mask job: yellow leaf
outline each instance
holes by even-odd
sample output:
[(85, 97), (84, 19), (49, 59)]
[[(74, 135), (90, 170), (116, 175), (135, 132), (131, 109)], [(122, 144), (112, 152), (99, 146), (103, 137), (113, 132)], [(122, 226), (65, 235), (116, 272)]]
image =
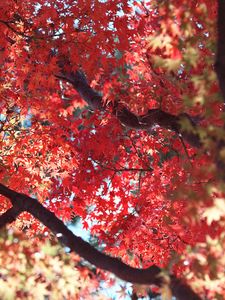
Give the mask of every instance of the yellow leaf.
[(207, 224), (210, 225), (214, 221), (218, 221), (223, 217), (225, 216), (225, 199), (221, 198), (216, 198), (214, 201), (214, 206), (212, 207), (207, 208), (203, 214), (203, 218), (204, 216), (207, 220)]

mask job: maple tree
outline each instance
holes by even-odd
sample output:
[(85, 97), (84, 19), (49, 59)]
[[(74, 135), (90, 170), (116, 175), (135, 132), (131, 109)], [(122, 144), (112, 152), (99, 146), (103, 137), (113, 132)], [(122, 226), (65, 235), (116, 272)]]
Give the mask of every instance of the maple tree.
[[(0, 129), (1, 138), (0, 175), (1, 212), (0, 227), (10, 223), (31, 235), (35, 232), (44, 233), (50, 230), (65, 245), (98, 268), (109, 271), (126, 281), (139, 284), (161, 287), (162, 294), (167, 297), (171, 293), (178, 299), (225, 299), (224, 271), (225, 263), (223, 252), (225, 237), (224, 182), (225, 178), (224, 115), (225, 83), (225, 4), (223, 0), (161, 1), (88, 1), (81, 0), (27, 1), (7, 0), (0, 4), (0, 23), (1, 33), (0, 62), (1, 66), (0, 87), (1, 100)], [(84, 228), (88, 229), (104, 248), (100, 251), (71, 232), (65, 224), (75, 216), (81, 217)]]

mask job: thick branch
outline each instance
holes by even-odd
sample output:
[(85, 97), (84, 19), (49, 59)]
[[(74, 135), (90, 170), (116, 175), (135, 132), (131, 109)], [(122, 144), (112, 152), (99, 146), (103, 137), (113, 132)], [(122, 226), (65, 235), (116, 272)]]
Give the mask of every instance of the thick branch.
[[(91, 108), (95, 110), (95, 109), (104, 110), (104, 108), (102, 102), (102, 96), (96, 91), (91, 88), (86, 79), (84, 74), (81, 71), (71, 72), (62, 71), (62, 73), (56, 76), (57, 78), (65, 80), (65, 81), (70, 82), (83, 99), (84, 99)], [(59, 65), (63, 71), (65, 62), (60, 62)], [(69, 61), (65, 63), (69, 64)]]
[(215, 67), (221, 91), (223, 96), (224, 101), (225, 103), (225, 1), (223, 0), (218, 0), (218, 19), (217, 24), (218, 34), (217, 49), (217, 53)]
[[(75, 236), (64, 224), (62, 221), (57, 218), (54, 214), (44, 207), (35, 199), (20, 193), (14, 191), (1, 184), (0, 185), (0, 193), (11, 200), (12, 204), (20, 211), (26, 211), (33, 215), (37, 219), (41, 222), (53, 232), (63, 244), (97, 267), (111, 272), (123, 280), (130, 282), (142, 284), (155, 284), (159, 286), (163, 284), (163, 278), (160, 277), (161, 269), (156, 266), (152, 266), (147, 269), (140, 269), (131, 267), (122, 262), (118, 259), (100, 252), (79, 237)], [(173, 294), (179, 299), (186, 300), (200, 300), (200, 297), (193, 292), (188, 286), (178, 279), (171, 275), (171, 287)]]
[[(186, 118), (192, 125), (194, 129), (195, 125), (194, 121), (186, 114), (182, 114), (178, 116), (174, 116), (159, 109), (155, 109), (149, 110), (146, 115), (138, 116), (133, 113), (120, 104), (118, 108), (116, 103), (113, 108), (115, 114), (122, 124), (128, 127), (136, 129), (151, 129), (157, 125), (162, 127), (168, 129), (172, 130), (182, 135), (185, 140), (193, 146), (200, 147), (201, 145), (198, 135), (193, 132), (189, 132), (181, 131), (181, 121)], [(57, 77), (71, 83), (76, 90), (80, 95), (88, 104), (91, 108), (96, 109), (105, 110), (102, 100), (102, 96), (98, 92), (91, 88), (86, 79), (84, 74), (80, 71), (74, 72), (70, 72), (62, 71), (62, 74), (58, 75)], [(63, 65), (59, 66), (63, 69)]]
[[(225, 1), (223, 0), (218, 0), (218, 12), (217, 29), (218, 33), (217, 44), (217, 52), (216, 59), (215, 68), (217, 75), (222, 96), (223, 96), (224, 106), (225, 104)], [(216, 159), (216, 163), (218, 172), (223, 180), (225, 181), (225, 165), (224, 154), (223, 154), (225, 150), (225, 140), (223, 139), (222, 139), (218, 141)], [(225, 123), (224, 125), (224, 132), (225, 130)], [(224, 107), (224, 112), (225, 110), (225, 105)]]

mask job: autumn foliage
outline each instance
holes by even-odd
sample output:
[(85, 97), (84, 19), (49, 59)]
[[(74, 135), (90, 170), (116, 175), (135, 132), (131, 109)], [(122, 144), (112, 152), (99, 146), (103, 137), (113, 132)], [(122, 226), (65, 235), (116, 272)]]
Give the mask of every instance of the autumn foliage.
[[(155, 288), (168, 300), (171, 293), (179, 299), (225, 299), (224, 251), (225, 241), (225, 214), (224, 203), (225, 183), (224, 110), (225, 88), (225, 1), (204, 0), (140, 1), (88, 1), (84, 0), (26, 1), (6, 0), (0, 3), (0, 26), (1, 34), (0, 57), (0, 137), (0, 195), (0, 228), (11, 222), (10, 227), (25, 231), (31, 237), (38, 233), (39, 238), (33, 245), (34, 249), (45, 243), (51, 232), (65, 245), (98, 268), (110, 271), (124, 280), (134, 283), (137, 291), (137, 284), (145, 284), (145, 292)], [(63, 223), (69, 223), (74, 217), (80, 217), (83, 225), (97, 239), (101, 252), (72, 234)], [(15, 245), (8, 243), (1, 250), (14, 249)], [(80, 299), (77, 289), (71, 299)], [(17, 244), (18, 250), (24, 254), (24, 246)], [(31, 281), (33, 273), (26, 277)], [(51, 290), (55, 292), (53, 280)], [(13, 273), (13, 280), (18, 280)]]

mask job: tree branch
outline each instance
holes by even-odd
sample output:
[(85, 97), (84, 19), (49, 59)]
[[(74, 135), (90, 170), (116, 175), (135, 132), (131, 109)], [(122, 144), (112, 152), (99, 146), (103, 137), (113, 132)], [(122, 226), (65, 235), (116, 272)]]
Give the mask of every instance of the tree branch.
[[(122, 124), (128, 127), (136, 129), (144, 129), (148, 130), (158, 125), (164, 128), (172, 130), (182, 135), (185, 140), (193, 146), (200, 147), (201, 143), (199, 138), (197, 134), (193, 132), (186, 132), (181, 130), (181, 121), (185, 119), (189, 121), (194, 129), (196, 125), (189, 115), (183, 114), (176, 116), (163, 111), (159, 109), (155, 109), (149, 110), (146, 115), (138, 116), (131, 112), (126, 107), (121, 105), (122, 104), (115, 103), (113, 107), (114, 114), (115, 114)], [(90, 87), (83, 72), (79, 71), (73, 72), (69, 72), (64, 70), (64, 63), (60, 62), (59, 65), (61, 68), (61, 74), (56, 76), (57, 78), (62, 79), (72, 84), (73, 86), (83, 99), (87, 102), (89, 106), (93, 109), (105, 110), (103, 103), (101, 94), (96, 91)]]
[(0, 216), (0, 228), (4, 227), (5, 226), (9, 223), (11, 223), (16, 220), (16, 219), (22, 211), (20, 208), (16, 207), (13, 206)]
[(73, 86), (80, 95), (87, 103), (91, 108), (95, 110), (95, 109), (104, 110), (104, 108), (102, 102), (102, 96), (96, 91), (92, 89), (88, 83), (84, 74), (82, 71), (70, 72), (65, 71), (65, 64), (67, 68), (70, 63), (68, 61), (64, 61), (64, 59), (60, 60), (58, 64), (61, 69), (61, 74), (56, 75), (57, 78), (64, 80), (72, 84)]
[(223, 0), (218, 0), (218, 13), (217, 28), (218, 32), (217, 45), (217, 53), (215, 67), (221, 91), (225, 103), (225, 1)]
[[(215, 65), (215, 69), (217, 76), (221, 93), (223, 98), (224, 106), (223, 110), (225, 111), (225, 1), (223, 0), (218, 0), (218, 7), (217, 28), (217, 52)], [(224, 182), (225, 180), (225, 163), (224, 154), (223, 154), (225, 150), (225, 141), (222, 137), (218, 142), (217, 146), (216, 163), (218, 172), (223, 180)], [(225, 132), (225, 123), (223, 128)]]
[(150, 167), (148, 168), (128, 168), (120, 166), (120, 168), (119, 168), (116, 166), (112, 166), (104, 165), (98, 161), (92, 158), (93, 162), (95, 163), (102, 168), (108, 170), (110, 170), (116, 173), (121, 172), (153, 172), (154, 170), (154, 169)]
[[(15, 216), (19, 215), (19, 212), (26, 211), (31, 214), (54, 233), (63, 244), (78, 254), (83, 258), (96, 266), (96, 267), (113, 273), (120, 278), (126, 281), (141, 284), (154, 284), (160, 286), (164, 283), (160, 268), (154, 265), (146, 269), (141, 269), (130, 267), (118, 259), (102, 253), (89, 244), (73, 234), (64, 224), (61, 220), (60, 220), (51, 212), (35, 199), (23, 194), (14, 191), (1, 184), (0, 185), (0, 194), (10, 199), (14, 207), (0, 217), (4, 220), (4, 223), (11, 222)], [(177, 299), (188, 300), (200, 300), (201, 298), (191, 290), (192, 289), (180, 280), (173, 276), (171, 276), (171, 289), (174, 295)], [(14, 217), (6, 217), (11, 215)]]

